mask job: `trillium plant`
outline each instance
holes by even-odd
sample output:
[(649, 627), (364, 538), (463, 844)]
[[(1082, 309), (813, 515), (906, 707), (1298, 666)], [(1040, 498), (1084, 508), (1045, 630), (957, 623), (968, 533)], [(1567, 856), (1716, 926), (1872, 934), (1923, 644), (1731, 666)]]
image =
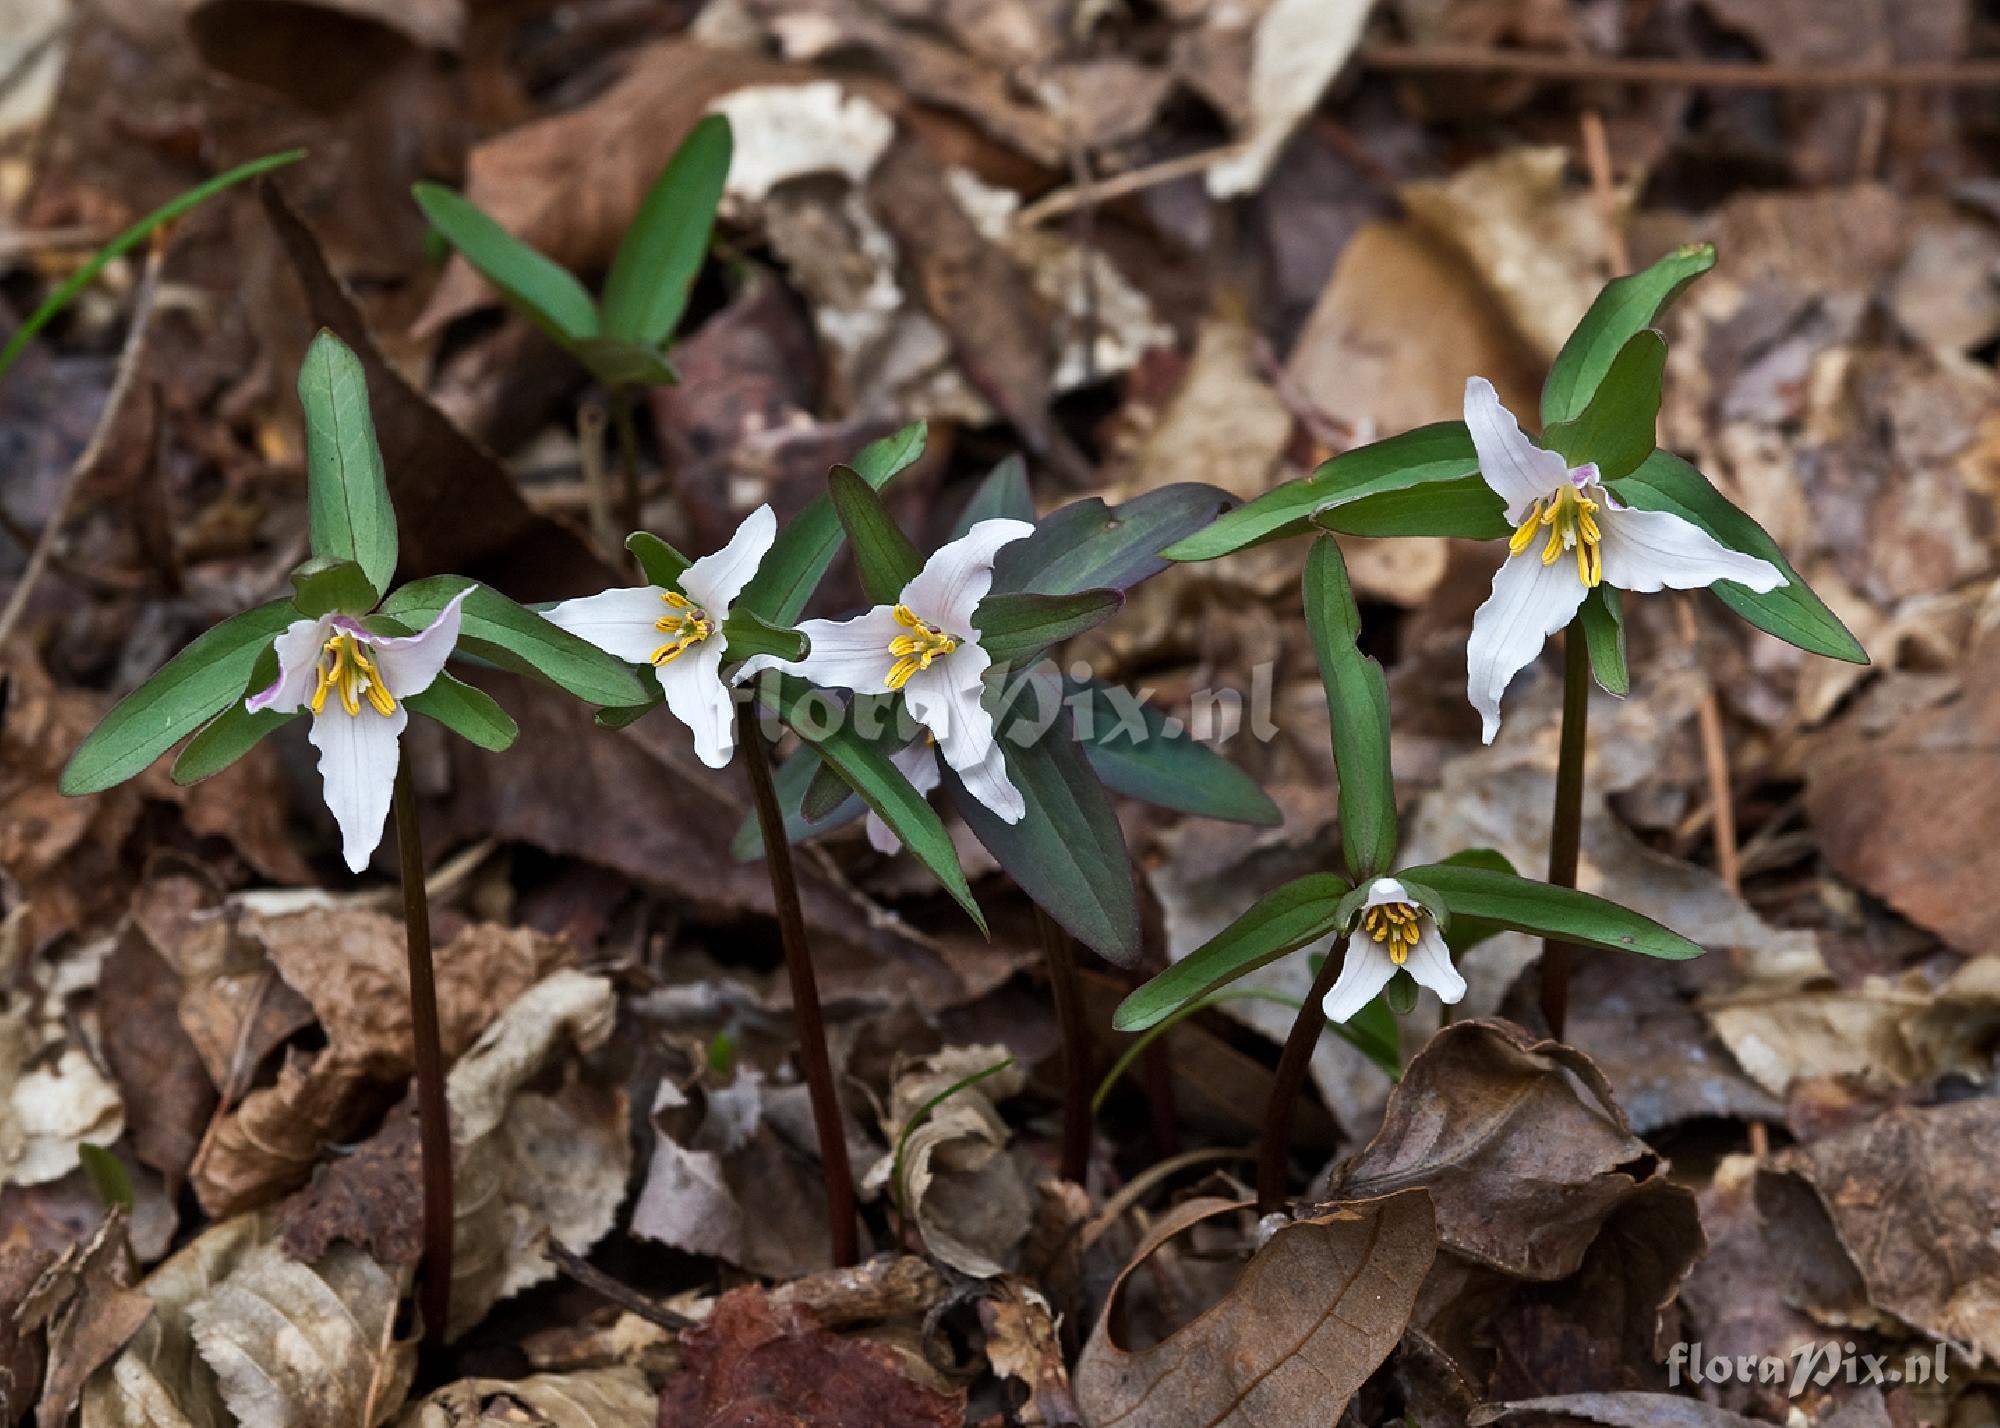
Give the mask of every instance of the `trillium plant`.
[(59, 782), (65, 794), (91, 794), (130, 779), (186, 738), (171, 774), (187, 784), (226, 769), (275, 729), (308, 717), (328, 810), (339, 831), (344, 863), (356, 874), (366, 869), (381, 840), (391, 803), (395, 806), (405, 912), (424, 1194), (424, 1256), (421, 1289), (426, 1334), (439, 1341), (447, 1323), (453, 1225), (450, 1141), (416, 803), (400, 742), (413, 711), (484, 749), (503, 750), (515, 740), (516, 725), (490, 696), (444, 671), (450, 657), (467, 654), (540, 677), (592, 703), (619, 705), (644, 694), (627, 667), (485, 586), (449, 575), (388, 589), (397, 566), (397, 528), (359, 360), (336, 337), (322, 332), (309, 349), (298, 383), (305, 414), (312, 557), (292, 575), (293, 594), (232, 617), (200, 636), (119, 703), (74, 753)]
[[(1609, 283), (1558, 353), (1542, 391), (1540, 438), (1529, 438), (1483, 378), (1468, 382), (1463, 421), (1436, 423), (1349, 451), (1229, 513), (1166, 553), (1177, 560), (1205, 560), (1274, 540), (1322, 532), (1374, 537), (1433, 536), (1490, 540), (1505, 546), (1489, 597), (1477, 612), (1467, 652), (1467, 692), (1489, 743), (1500, 728), (1503, 695), (1553, 634), (1564, 632), (1564, 692), (1548, 881), (1573, 888), (1577, 871), (1590, 682), (1617, 697), (1630, 690), (1620, 592), (1706, 589), (1747, 622), (1810, 653), (1865, 664), (1862, 647), (1792, 568), (1767, 533), (1690, 465), (1655, 442), (1667, 345), (1651, 324), (1676, 296), (1716, 263), (1712, 245), (1679, 248), (1644, 270)], [(1542, 961), (1541, 1003), (1552, 1032), (1563, 1033), (1569, 940), (1551, 938)]]

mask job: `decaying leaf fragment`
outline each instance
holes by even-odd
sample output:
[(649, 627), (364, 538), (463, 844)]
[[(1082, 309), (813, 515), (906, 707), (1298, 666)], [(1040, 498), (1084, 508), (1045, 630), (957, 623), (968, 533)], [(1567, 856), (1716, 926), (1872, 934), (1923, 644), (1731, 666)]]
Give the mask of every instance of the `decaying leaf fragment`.
[(1325, 1213), (1285, 1225), (1255, 1254), (1225, 1299), (1155, 1345), (1131, 1352), (1116, 1343), (1120, 1296), (1134, 1273), (1172, 1237), (1215, 1215), (1241, 1211), (1242, 1205), (1212, 1199), (1188, 1201), (1156, 1223), (1117, 1282), (1077, 1366), (1074, 1388), (1086, 1421), (1130, 1428), (1263, 1428), (1282, 1423), (1332, 1422), (1400, 1339), (1438, 1247), (1428, 1195), (1415, 1190), (1328, 1207)]
[(652, 1428), (657, 1416), (657, 1399), (638, 1369), (620, 1366), (565, 1374), (539, 1375), (519, 1380), (479, 1378), (460, 1380), (434, 1392), (399, 1418), (397, 1428), (542, 1428)]

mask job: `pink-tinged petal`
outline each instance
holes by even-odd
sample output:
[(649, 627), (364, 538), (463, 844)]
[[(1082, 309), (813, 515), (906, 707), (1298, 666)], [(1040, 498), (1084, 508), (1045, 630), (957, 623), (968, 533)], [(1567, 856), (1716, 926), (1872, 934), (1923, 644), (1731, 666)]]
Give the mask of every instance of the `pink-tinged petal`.
[(1786, 583), (1783, 574), (1770, 562), (1730, 549), (1696, 525), (1672, 513), (1624, 508), (1605, 512), (1600, 518), (1603, 579), (1618, 588), (1636, 592), (1704, 588), (1723, 580), (1734, 581), (1764, 594)]
[(1000, 548), (1033, 534), (1034, 525), (1019, 520), (993, 519), (978, 522), (962, 537), (939, 548), (903, 590), (900, 602), (921, 618), (966, 642), (979, 637), (971, 615), (990, 589), (994, 561)]
[(1396, 968), (1384, 948), (1362, 933), (1356, 932), (1348, 938), (1343, 966), (1335, 983), (1323, 999), (1322, 1010), (1327, 1019), (1336, 1023), (1345, 1023), (1372, 1001), (1393, 977)]
[(1006, 765), (1002, 742), (996, 739), (979, 762), (957, 771), (968, 793), (1007, 824), (1017, 823), (1026, 815), (1025, 799), (1011, 779)]
[(1516, 419), (1504, 408), (1493, 385), (1481, 376), (1467, 379), (1463, 414), (1477, 453), (1480, 472), (1487, 485), (1505, 501), (1507, 519), (1518, 525), (1535, 501), (1558, 491), (1569, 479), (1569, 469), (1563, 457), (1534, 445), (1522, 431)]
[(615, 657), (633, 664), (648, 664), (651, 654), (673, 638), (659, 629), (657, 622), (670, 611), (658, 586), (609, 589), (592, 596), (563, 601), (543, 613), (545, 619)]
[(1393, 903), (1409, 903), (1413, 901), (1400, 881), (1392, 877), (1379, 877), (1372, 882), (1363, 905), (1363, 910)]
[(693, 561), (681, 577), (681, 586), (687, 597), (710, 612), (718, 622), (726, 617), (732, 603), (755, 574), (775, 540), (778, 525), (773, 510), (767, 503), (748, 515), (723, 548)]
[(337, 699), (331, 699), (313, 719), (309, 739), (318, 752), (325, 800), (341, 831), (344, 861), (353, 873), (363, 872), (380, 841), (390, 805), (399, 755), (399, 738), (408, 720), (401, 704), (385, 717), (364, 702), (358, 715), (348, 715)]
[(426, 628), (410, 636), (381, 638), (369, 636), (373, 657), (388, 693), (399, 700), (417, 695), (429, 687), (443, 668), (459, 638), (463, 605), (474, 587), (468, 587), (452, 599)]
[(1420, 985), (1436, 993), (1442, 1003), (1452, 1005), (1460, 1001), (1466, 993), (1467, 984), (1453, 964), (1448, 946), (1433, 924), (1426, 920), (1422, 926), (1418, 940), (1406, 959), (1405, 968)]
[(1476, 611), (1467, 650), (1468, 696), (1482, 718), (1482, 742), (1491, 743), (1499, 727), (1501, 697), (1514, 676), (1536, 658), (1550, 635), (1568, 625), (1587, 594), (1572, 558), (1564, 558), (1545, 565), (1533, 547), (1504, 561), (1495, 576), (1490, 596)]
[(302, 619), (291, 623), (273, 640), (280, 667), (279, 677), (272, 685), (246, 699), (246, 708), (252, 712), (268, 710), (284, 713), (293, 713), (305, 704), (316, 688), (319, 658), (331, 628), (331, 618), (324, 616), (317, 619)]
[(725, 641), (717, 633), (656, 670), (669, 712), (691, 730), (697, 755), (709, 768), (724, 768), (732, 758), (735, 741), (735, 711), (730, 689), (720, 676)]
[(803, 621), (797, 628), (810, 639), (810, 651), (804, 660), (788, 661), (767, 654), (746, 660), (733, 677), (738, 684), (769, 668), (795, 675), (823, 688), (843, 688), (866, 694), (891, 693), (886, 677), (896, 660), (888, 651), (891, 641), (909, 632), (896, 622), (891, 605), (880, 605), (846, 622), (820, 619)]
[[(931, 740), (926, 734), (890, 754), (889, 760), (921, 795), (928, 795), (939, 785), (941, 778), (936, 751)], [(884, 856), (891, 856), (901, 850), (902, 842), (885, 820), (871, 810), (866, 817), (866, 833), (871, 847)]]
[(994, 743), (993, 718), (983, 706), (984, 676), (991, 659), (977, 644), (961, 644), (952, 652), (937, 659), (928, 670), (914, 672), (902, 689), (911, 715), (935, 737), (945, 762), (961, 774), (983, 762)]

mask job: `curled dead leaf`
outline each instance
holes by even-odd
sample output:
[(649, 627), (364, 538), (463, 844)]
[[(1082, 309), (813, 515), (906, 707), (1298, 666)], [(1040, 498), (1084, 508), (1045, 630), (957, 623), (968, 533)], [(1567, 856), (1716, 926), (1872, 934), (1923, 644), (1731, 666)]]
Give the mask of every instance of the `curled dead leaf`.
[(657, 1398), (639, 1370), (622, 1366), (509, 1380), (482, 1378), (464, 1379), (441, 1388), (410, 1408), (398, 1421), (398, 1428), (511, 1428), (515, 1425), (537, 1424), (553, 1428), (652, 1428), (657, 1416)]

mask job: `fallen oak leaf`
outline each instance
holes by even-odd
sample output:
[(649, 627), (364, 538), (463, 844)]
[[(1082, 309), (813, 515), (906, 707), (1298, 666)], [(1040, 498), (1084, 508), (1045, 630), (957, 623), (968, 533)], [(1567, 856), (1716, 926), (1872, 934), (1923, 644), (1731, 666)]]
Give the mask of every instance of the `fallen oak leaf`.
[(563, 1374), (544, 1374), (518, 1380), (469, 1378), (444, 1386), (408, 1409), (398, 1421), (398, 1428), (519, 1428), (530, 1423), (555, 1428), (652, 1428), (657, 1416), (657, 1398), (637, 1368), (618, 1366)]
[(1112, 1326), (1123, 1291), (1134, 1272), (1170, 1239), (1204, 1220), (1244, 1209), (1242, 1204), (1211, 1199), (1189, 1201), (1158, 1220), (1117, 1280), (1076, 1368), (1075, 1393), (1086, 1422), (1111, 1428), (1261, 1428), (1274, 1423), (1333, 1422), (1402, 1336), (1438, 1247), (1429, 1197), (1419, 1189), (1330, 1207), (1324, 1213), (1284, 1225), (1258, 1250), (1224, 1299), (1150, 1348), (1129, 1352), (1114, 1341)]

